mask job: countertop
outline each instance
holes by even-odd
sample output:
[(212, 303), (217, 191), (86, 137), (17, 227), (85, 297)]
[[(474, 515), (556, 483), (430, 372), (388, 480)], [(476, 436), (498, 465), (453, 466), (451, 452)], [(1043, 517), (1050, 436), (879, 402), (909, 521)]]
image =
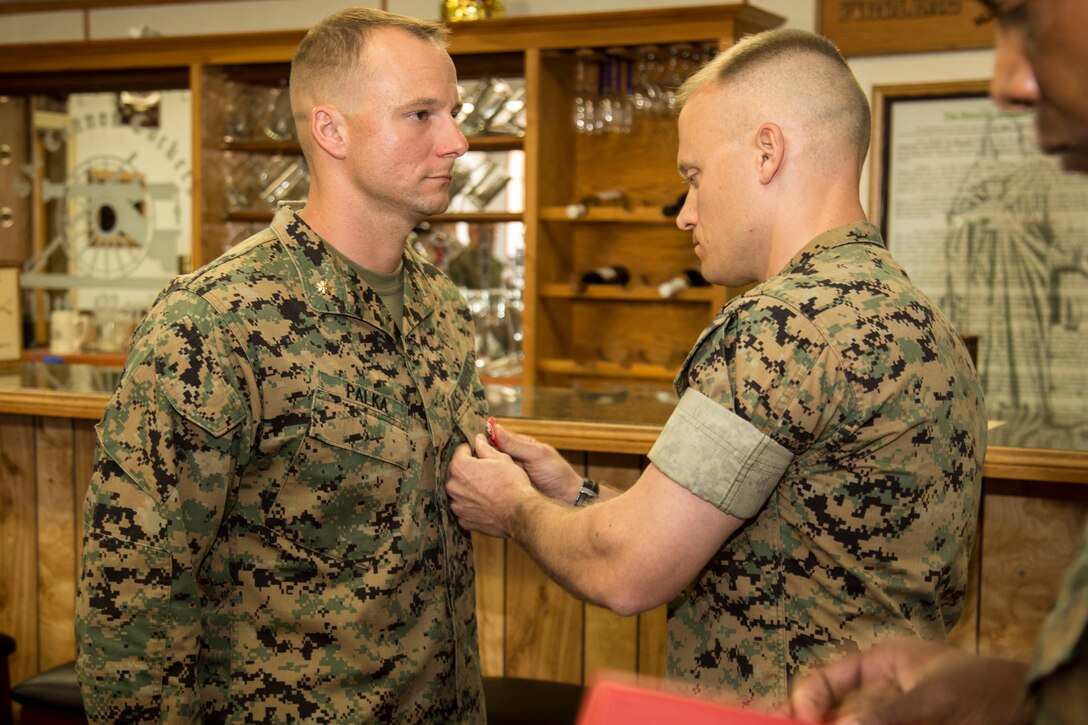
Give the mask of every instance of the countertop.
[[(645, 455), (649, 450), (677, 401), (673, 395), (620, 388), (604, 391), (488, 385), (487, 392), (492, 413), (502, 424), (562, 449)], [(1088, 483), (1088, 416), (1008, 412), (998, 412), (990, 420), (985, 475), (989, 477), (1068, 483)], [(120, 377), (120, 368), (74, 364), (70, 365), (40, 362), (0, 363), (0, 413), (98, 420)]]

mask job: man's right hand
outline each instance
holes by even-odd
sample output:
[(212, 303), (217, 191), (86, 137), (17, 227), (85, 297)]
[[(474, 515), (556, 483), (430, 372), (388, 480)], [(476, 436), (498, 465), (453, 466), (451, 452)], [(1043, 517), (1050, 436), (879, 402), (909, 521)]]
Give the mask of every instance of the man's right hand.
[(581, 487), (582, 478), (554, 447), (537, 441), (531, 437), (509, 431), (497, 423), (493, 423), (495, 438), (498, 444), (497, 449), (508, 455), (525, 470), (535, 488), (548, 497), (572, 504)]
[(975, 656), (944, 644), (912, 640), (881, 644), (866, 652), (836, 661), (809, 675), (792, 692), (781, 713), (802, 722), (844, 725), (922, 725), (930, 723), (953, 725), (1021, 725), (1031, 721), (1032, 707), (1026, 696), (1026, 666), (1015, 661)]

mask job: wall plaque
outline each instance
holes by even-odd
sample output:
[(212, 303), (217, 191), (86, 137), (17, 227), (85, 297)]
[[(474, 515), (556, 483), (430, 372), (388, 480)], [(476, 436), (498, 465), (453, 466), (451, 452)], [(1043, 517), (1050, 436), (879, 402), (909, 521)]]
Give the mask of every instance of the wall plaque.
[(820, 0), (819, 31), (834, 42), (845, 56), (984, 48), (993, 46), (994, 26), (989, 23), (979, 24), (976, 20), (985, 13), (977, 0)]
[(0, 360), (16, 360), (20, 358), (22, 350), (21, 317), (20, 306), (19, 273), (18, 268), (0, 268)]

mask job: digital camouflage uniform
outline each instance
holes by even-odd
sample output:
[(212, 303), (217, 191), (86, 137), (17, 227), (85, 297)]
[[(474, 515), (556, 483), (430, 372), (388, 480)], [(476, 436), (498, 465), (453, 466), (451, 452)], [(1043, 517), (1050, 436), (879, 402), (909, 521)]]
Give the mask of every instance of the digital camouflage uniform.
[(485, 402), (473, 361), (473, 323), (454, 285), (409, 249), (404, 256), (404, 316), (400, 333), (378, 297), (290, 209), (284, 208), (269, 227), (203, 269), (175, 281), (159, 298), (138, 331), (122, 380), (98, 428), (99, 449), (85, 509), (83, 569), (78, 605), (79, 673), (88, 712), (94, 721), (317, 722), (482, 722), (482, 688), (476, 639), (473, 560), (470, 540), (450, 513), (442, 484), (453, 448), (484, 429)]
[(726, 304), (697, 342), (676, 380), (681, 401), (648, 457), (673, 480), (745, 522), (668, 610), (669, 676), (692, 684), (697, 691), (728, 692), (743, 702), (772, 706), (784, 700), (790, 680), (813, 666), (895, 635), (942, 639), (960, 616), (976, 519), (985, 444), (986, 419), (978, 379), (956, 330), (910, 282), (885, 249), (874, 225), (860, 223), (826, 232), (808, 244), (781, 273)]
[(1029, 675), (1029, 687), (1037, 702), (1037, 711), (1034, 722), (1040, 725), (1078, 725), (1088, 720), (1088, 528), (1086, 526), (1080, 550), (1065, 575), (1057, 600), (1044, 625)]

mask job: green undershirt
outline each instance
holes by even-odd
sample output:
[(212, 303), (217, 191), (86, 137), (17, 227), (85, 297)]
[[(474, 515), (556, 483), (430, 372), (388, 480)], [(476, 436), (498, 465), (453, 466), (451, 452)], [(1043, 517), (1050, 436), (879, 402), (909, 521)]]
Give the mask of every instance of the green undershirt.
[(383, 303), (391, 315), (396, 327), (400, 328), (403, 315), (404, 290), (403, 271), (403, 261), (398, 262), (396, 269), (390, 273), (381, 273), (365, 268), (350, 259), (330, 245), (336, 255), (362, 278), (380, 297)]

